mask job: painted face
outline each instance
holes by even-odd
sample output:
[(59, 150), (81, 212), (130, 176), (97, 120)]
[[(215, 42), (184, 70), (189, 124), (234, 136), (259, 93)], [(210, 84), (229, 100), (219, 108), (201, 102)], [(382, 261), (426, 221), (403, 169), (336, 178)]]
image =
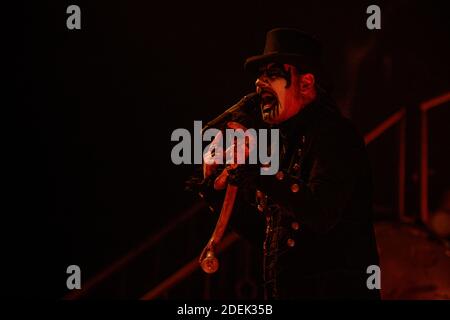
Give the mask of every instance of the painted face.
[(287, 120), (299, 112), (304, 104), (300, 90), (300, 76), (294, 66), (287, 64), (279, 64), (271, 63), (260, 68), (257, 80), (255, 84), (257, 93), (261, 96), (261, 106), (262, 117), (265, 122), (271, 124), (278, 124)]

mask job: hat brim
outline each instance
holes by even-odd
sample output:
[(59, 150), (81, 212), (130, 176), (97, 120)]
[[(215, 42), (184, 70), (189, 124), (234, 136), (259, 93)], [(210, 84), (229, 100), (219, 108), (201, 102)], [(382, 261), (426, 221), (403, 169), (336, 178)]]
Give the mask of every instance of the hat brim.
[(294, 65), (302, 67), (310, 67), (310, 63), (306, 60), (304, 56), (298, 54), (276, 53), (271, 53), (267, 54), (253, 56), (246, 60), (244, 66), (245, 70), (250, 72), (254, 72), (258, 71), (259, 67), (269, 63), (285, 63)]

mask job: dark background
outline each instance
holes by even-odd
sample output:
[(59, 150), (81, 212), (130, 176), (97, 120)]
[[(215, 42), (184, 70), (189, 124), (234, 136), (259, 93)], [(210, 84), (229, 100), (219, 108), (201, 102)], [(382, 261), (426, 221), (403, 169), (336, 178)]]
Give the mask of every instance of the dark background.
[[(72, 263), (81, 266), (84, 281), (164, 226), (195, 202), (191, 195), (183, 191), (184, 181), (192, 172), (193, 166), (174, 166), (170, 159), (172, 130), (182, 127), (192, 130), (194, 120), (208, 121), (253, 89), (255, 79), (242, 71), (245, 58), (262, 52), (266, 30), (281, 26), (296, 27), (316, 35), (324, 45), (324, 81), (344, 113), (365, 133), (403, 106), (408, 108), (407, 208), (409, 216), (417, 215), (418, 109), (419, 103), (449, 90), (449, 18), (443, 2), (415, 1), (296, 1), (191, 2), (34, 1), (19, 8), (14, 27), (15, 71), (12, 81), (15, 89), (13, 127), (7, 136), (11, 147), (7, 152), (5, 207), (3, 211), (2, 294), (9, 296), (59, 298), (66, 294), (66, 267)], [(131, 267), (113, 279), (99, 297), (138, 297), (199, 253), (212, 229), (213, 221), (205, 211), (200, 218), (180, 226), (166, 241), (149, 251)], [(396, 205), (396, 136), (393, 130), (369, 147), (375, 178), (375, 203), (379, 217), (394, 217)], [(435, 199), (448, 185), (448, 111), (439, 110), (440, 114), (433, 119), (432, 147), (437, 173), (433, 181)], [(378, 3), (382, 12), (382, 30), (366, 29), (366, 7)], [(66, 9), (71, 3), (81, 6), (81, 30), (68, 30)], [(192, 291), (179, 289), (178, 297), (199, 297), (202, 291), (194, 285), (202, 276), (198, 274), (189, 284)]]

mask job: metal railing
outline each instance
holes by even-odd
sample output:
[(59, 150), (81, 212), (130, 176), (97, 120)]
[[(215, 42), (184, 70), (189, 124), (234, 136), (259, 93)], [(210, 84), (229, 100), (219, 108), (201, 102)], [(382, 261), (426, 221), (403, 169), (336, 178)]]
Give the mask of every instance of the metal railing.
[[(205, 206), (198, 204), (187, 211), (177, 219), (158, 233), (150, 237), (139, 246), (120, 259), (114, 262), (108, 267), (87, 281), (81, 290), (74, 291), (65, 296), (64, 299), (78, 299), (87, 294), (90, 290), (127, 265), (138, 256), (146, 251), (166, 236), (169, 232), (201, 211)], [(371, 143), (392, 127), (399, 123), (399, 142), (398, 173), (398, 208), (399, 218), (403, 221), (409, 221), (405, 215), (405, 185), (406, 177), (405, 173), (406, 155), (406, 109), (402, 108), (393, 114), (364, 136), (366, 145)], [(427, 112), (431, 109), (450, 101), (450, 92), (426, 101), (420, 104), (421, 118), (421, 206), (420, 214), (423, 222), (428, 221), (429, 214), (428, 203), (428, 123)], [(170, 289), (195, 271), (199, 268), (198, 260), (195, 258), (192, 260), (141, 297), (142, 300), (148, 300), (156, 298)], [(240, 238), (235, 234), (230, 234), (223, 241), (220, 251), (226, 250), (235, 242)]]
[(450, 91), (444, 94), (424, 102), (420, 105), (421, 131), (421, 150), (420, 173), (421, 180), (420, 195), (420, 211), (421, 219), (423, 223), (427, 224), (429, 220), (429, 203), (428, 199), (429, 191), (429, 136), (428, 117), (428, 113), (431, 109), (450, 101)]
[[(194, 258), (188, 263), (170, 276), (160, 283), (160, 284), (153, 288), (140, 298), (140, 300), (151, 300), (156, 298), (186, 278), (195, 271), (199, 269), (199, 262), (198, 257)], [(234, 233), (231, 233), (223, 239), (217, 251), (219, 253), (225, 250), (239, 239), (238, 235)]]
[(380, 136), (390, 128), (399, 123), (399, 145), (398, 170), (398, 212), (400, 220), (404, 221), (408, 220), (405, 214), (405, 197), (406, 175), (406, 170), (405, 172), (406, 164), (406, 108), (401, 108), (401, 109), (389, 117), (381, 123), (374, 129), (365, 135), (364, 139), (366, 144), (367, 145), (376, 139)]
[(66, 300), (75, 300), (80, 298), (90, 292), (95, 287), (104, 281), (112, 275), (125, 267), (142, 254), (144, 253), (164, 238), (177, 227), (183, 223), (189, 220), (207, 206), (203, 202), (198, 202), (174, 220), (168, 225), (155, 234), (151, 235), (138, 246), (129, 251), (127, 254), (112, 263), (107, 267), (88, 280), (83, 285), (81, 290), (72, 290), (62, 298)]

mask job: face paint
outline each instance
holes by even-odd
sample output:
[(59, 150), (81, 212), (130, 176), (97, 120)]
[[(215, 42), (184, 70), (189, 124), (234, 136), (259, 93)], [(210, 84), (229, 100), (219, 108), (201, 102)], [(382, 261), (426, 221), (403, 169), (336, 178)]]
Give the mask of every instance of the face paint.
[(258, 79), (259, 78), (263, 76), (267, 76), (270, 79), (276, 80), (274, 79), (280, 78), (285, 79), (287, 83), (286, 88), (290, 87), (291, 81), (291, 77), (290, 70), (286, 70), (283, 65), (279, 64), (269, 64), (269, 65), (260, 69), (257, 75)]
[(260, 95), (261, 99), (261, 107), (262, 117), (265, 122), (272, 124), (283, 122), (297, 113), (301, 104), (299, 92), (299, 75), (290, 71), (294, 70), (294, 66), (276, 64), (272, 63), (261, 69), (259, 75), (257, 82), (256, 80), (257, 91)]

